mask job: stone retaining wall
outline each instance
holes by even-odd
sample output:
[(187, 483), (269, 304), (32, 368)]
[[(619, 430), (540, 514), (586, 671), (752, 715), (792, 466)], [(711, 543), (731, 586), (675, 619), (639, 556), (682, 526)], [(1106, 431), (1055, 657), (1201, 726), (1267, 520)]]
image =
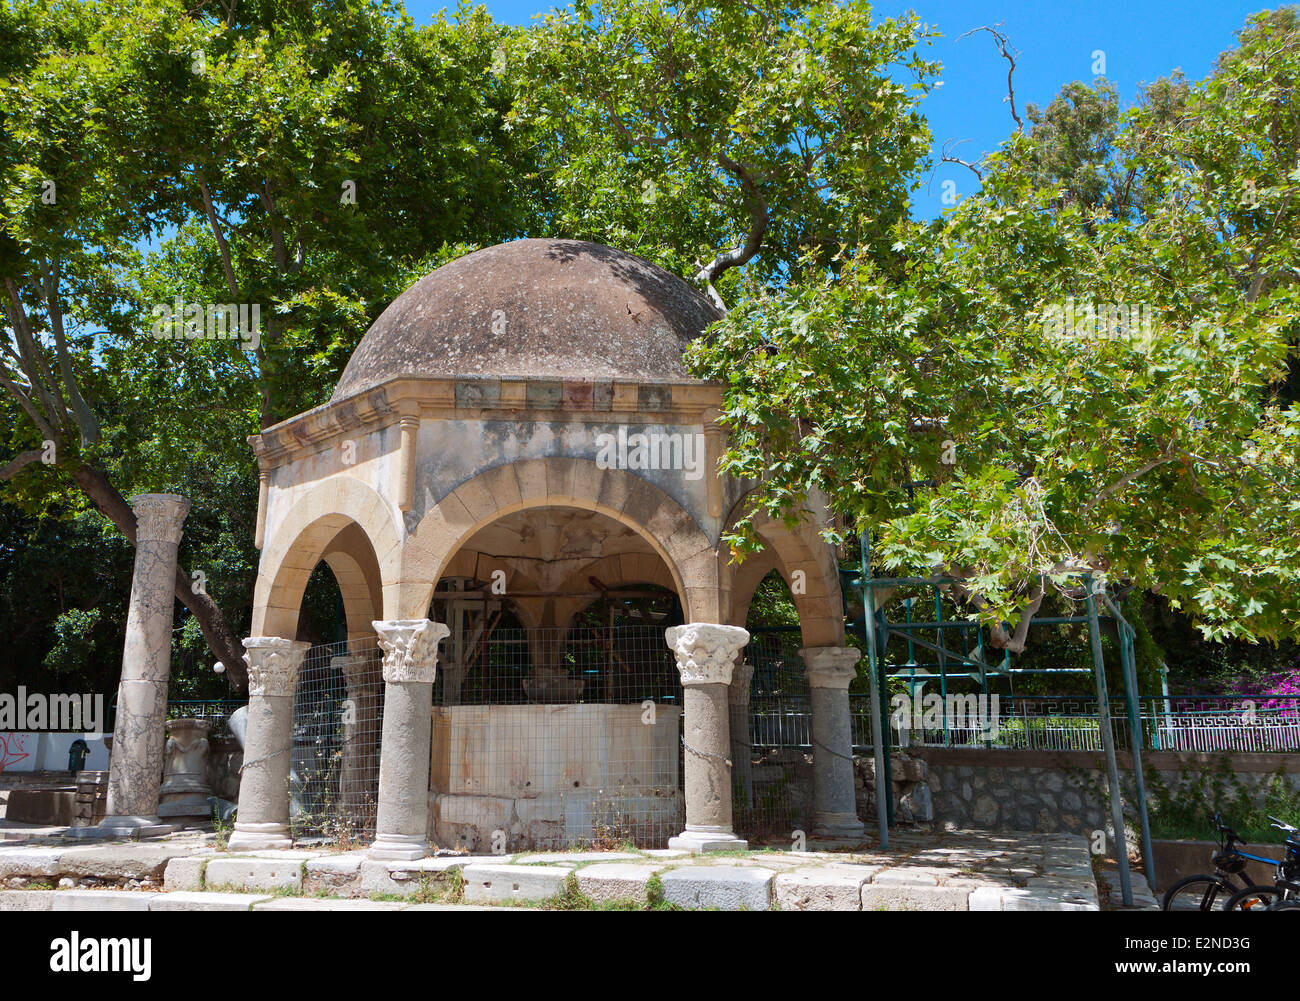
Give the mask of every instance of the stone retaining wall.
[[(928, 785), (933, 802), (935, 822), (949, 829), (1052, 832), (1081, 834), (1112, 829), (1104, 793), (1107, 781), (1103, 755), (1093, 752), (990, 751), (952, 748), (911, 748), (909, 754), (928, 763)], [(1300, 791), (1300, 755), (1239, 753), (1231, 758), (1236, 781), (1254, 790), (1267, 785), (1278, 768), (1285, 768), (1290, 785)], [(1173, 789), (1188, 776), (1215, 767), (1220, 756), (1187, 752), (1149, 752), (1142, 757), (1146, 775), (1157, 773), (1166, 785)], [(1124, 799), (1132, 802), (1132, 762), (1129, 753), (1117, 754)]]

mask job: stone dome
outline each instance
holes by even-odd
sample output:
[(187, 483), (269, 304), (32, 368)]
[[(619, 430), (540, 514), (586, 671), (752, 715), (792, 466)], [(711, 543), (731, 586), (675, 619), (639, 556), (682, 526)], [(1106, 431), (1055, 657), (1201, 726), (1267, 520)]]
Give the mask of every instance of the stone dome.
[(396, 376), (506, 377), (663, 382), (694, 381), (681, 359), (686, 345), (721, 315), (706, 298), (678, 277), (638, 257), (602, 245), (570, 240), (524, 239), (483, 249), (437, 268), (395, 299), (365, 334), (346, 367), (332, 397), (335, 401), (355, 395)]

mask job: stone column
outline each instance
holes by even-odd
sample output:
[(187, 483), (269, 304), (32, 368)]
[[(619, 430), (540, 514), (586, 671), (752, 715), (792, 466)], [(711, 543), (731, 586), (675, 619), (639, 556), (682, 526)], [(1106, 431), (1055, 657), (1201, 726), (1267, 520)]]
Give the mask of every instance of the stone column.
[(673, 649), (684, 688), (684, 775), (686, 810), (685, 831), (669, 840), (669, 847), (694, 852), (745, 849), (748, 842), (736, 837), (733, 830), (731, 768), (727, 689), (738, 653), (750, 639), (747, 631), (740, 627), (706, 623), (691, 623), (666, 630), (667, 644)]
[(751, 810), (753, 804), (752, 773), (752, 747), (750, 743), (749, 710), (752, 681), (754, 670), (753, 665), (744, 661), (742, 653), (739, 663), (735, 666), (729, 688), (729, 722), (731, 753), (733, 764), (734, 787), (744, 807)]
[(431, 742), (432, 690), (436, 672), (437, 644), (450, 633), (448, 626), (425, 619), (377, 621), (373, 623), (384, 655), (385, 706), (382, 730), (379, 793), (375, 840), (368, 853), (374, 859), (415, 860), (428, 854), (428, 801)]
[(855, 783), (852, 756), (852, 739), (848, 687), (856, 675), (856, 665), (861, 651), (847, 647), (801, 648), (800, 655), (805, 661), (810, 687), (812, 718), (811, 724), (814, 755), (814, 788), (813, 837), (819, 840), (858, 843), (864, 839), (866, 829), (856, 813)]
[(310, 644), (279, 637), (250, 637), (243, 641), (247, 654), (249, 699), (237, 818), (228, 845), (231, 851), (290, 847), (292, 843), (289, 833), (290, 801), (289, 781), (292, 755), (292, 716), (296, 678)]
[(130, 499), (137, 520), (134, 570), (129, 604), (107, 796), (107, 814), (100, 828), (129, 831), (160, 824), (157, 814), (161, 779), (176, 580), (177, 551), (190, 500), (173, 494), (142, 494)]
[(367, 830), (373, 821), (375, 798), (377, 727), (377, 709), (381, 676), (373, 656), (369, 654), (352, 654), (333, 658), (330, 666), (343, 674), (348, 704), (343, 725), (343, 743), (340, 773), (340, 794), (347, 817)]

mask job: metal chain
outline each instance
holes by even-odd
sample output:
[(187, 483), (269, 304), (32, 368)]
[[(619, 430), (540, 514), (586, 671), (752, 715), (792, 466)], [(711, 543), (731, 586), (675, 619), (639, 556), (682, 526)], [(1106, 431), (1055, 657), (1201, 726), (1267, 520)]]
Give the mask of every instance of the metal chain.
[(260, 764), (285, 753), (289, 752), (292, 748), (282, 748), (282, 749), (251, 761), (244, 762), (239, 768), (238, 772), (242, 777), (243, 771), (253, 765)]
[(854, 759), (851, 755), (846, 756), (838, 752), (816, 740), (812, 740), (811, 742), (815, 748), (822, 750), (834, 756), (853, 763)]

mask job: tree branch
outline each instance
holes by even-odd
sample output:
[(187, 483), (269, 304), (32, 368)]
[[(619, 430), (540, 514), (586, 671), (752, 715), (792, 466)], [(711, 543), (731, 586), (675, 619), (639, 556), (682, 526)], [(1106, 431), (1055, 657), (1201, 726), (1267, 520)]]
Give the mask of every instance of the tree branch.
[(41, 459), (43, 454), (42, 450), (31, 450), (19, 454), (7, 463), (0, 467), (0, 481), (7, 481), (11, 479), (25, 467)]
[(697, 273), (696, 280), (704, 283), (711, 299), (721, 311), (726, 312), (726, 307), (712, 283), (726, 270), (745, 264), (755, 256), (761, 247), (769, 221), (768, 207), (750, 171), (720, 150), (717, 154), (717, 163), (738, 178), (742, 186), (747, 207), (751, 217), (751, 226), (745, 241), (730, 250), (718, 255)]
[(993, 26), (981, 26), (959, 35), (957, 40), (980, 31), (987, 31), (993, 36), (1001, 54), (1009, 63), (1007, 77), (1008, 101), (1010, 105), (1011, 114), (1017, 125), (1017, 131), (1023, 134), (1024, 124), (1016, 110), (1013, 83), (1013, 74), (1016, 67), (1016, 58), (1018, 50), (1009, 50), (1009, 43), (1007, 38), (997, 29), (1002, 26), (1001, 22)]

